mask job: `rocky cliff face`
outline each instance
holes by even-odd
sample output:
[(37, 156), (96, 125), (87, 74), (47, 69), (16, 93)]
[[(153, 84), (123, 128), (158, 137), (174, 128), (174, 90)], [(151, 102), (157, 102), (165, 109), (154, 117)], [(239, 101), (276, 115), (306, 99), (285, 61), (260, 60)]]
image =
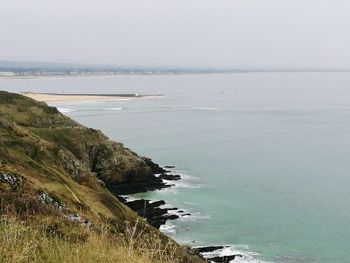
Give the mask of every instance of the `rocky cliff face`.
[[(46, 192), (69, 204), (72, 211), (84, 209), (93, 217), (99, 214), (104, 214), (109, 216), (117, 214), (122, 210), (127, 210), (107, 189), (113, 189), (115, 194), (135, 192), (135, 189), (145, 191), (150, 187), (162, 188), (164, 184), (154, 174), (163, 170), (149, 159), (139, 156), (119, 143), (111, 141), (98, 130), (90, 129), (79, 124), (60, 113), (54, 108), (17, 94), (0, 91), (0, 188), (2, 192), (6, 190), (31, 195), (42, 192)], [(119, 216), (123, 220), (133, 213), (125, 213)], [(102, 200), (105, 202), (96, 210), (96, 205)]]
[[(114, 196), (120, 194), (134, 193), (165, 187), (161, 179), (157, 178), (154, 174), (165, 171), (147, 158), (139, 156), (119, 143), (111, 141), (99, 131), (85, 127), (58, 112), (56, 108), (48, 106), (17, 94), (0, 91), (0, 192), (14, 192), (32, 197), (44, 192), (58, 200), (73, 212), (83, 209), (87, 216), (98, 221), (101, 217), (114, 217), (121, 221), (138, 218)], [(109, 190), (113, 191), (114, 195)]]
[[(66, 225), (68, 221), (89, 228), (94, 226), (107, 224), (112, 233), (124, 233), (127, 226), (136, 222), (142, 222), (143, 232), (158, 235), (164, 244), (170, 239), (149, 225), (130, 209), (117, 199), (117, 195), (157, 189), (167, 187), (156, 174), (165, 171), (149, 158), (141, 157), (120, 143), (111, 141), (99, 131), (85, 127), (58, 112), (57, 109), (17, 94), (0, 91), (0, 215), (12, 210), (19, 215), (26, 213), (25, 218), (29, 216), (35, 218), (34, 222), (46, 222), (48, 229), (54, 229), (60, 236), (65, 234)], [(183, 262), (202, 262), (200, 259), (178, 246)], [(153, 225), (160, 225), (158, 221)]]
[[(39, 103), (23, 96), (1, 92), (0, 97), (1, 139), (0, 143), (3, 145), (1, 158), (2, 162), (11, 160), (12, 156), (7, 154), (3, 151), (13, 145), (21, 153), (27, 155), (35, 162), (47, 162), (48, 160), (78, 183), (85, 184), (91, 183), (90, 187), (95, 188), (94, 183), (104, 184), (114, 190), (115, 193), (123, 193), (136, 192), (132, 189), (133, 185), (140, 190), (147, 190), (147, 184), (152, 188), (162, 187), (161, 181), (153, 175), (165, 171), (147, 158), (139, 156), (119, 143), (111, 141), (99, 131), (82, 126), (58, 112), (56, 108), (50, 107), (43, 103)], [(130, 186), (130, 190), (126, 189), (126, 183)]]

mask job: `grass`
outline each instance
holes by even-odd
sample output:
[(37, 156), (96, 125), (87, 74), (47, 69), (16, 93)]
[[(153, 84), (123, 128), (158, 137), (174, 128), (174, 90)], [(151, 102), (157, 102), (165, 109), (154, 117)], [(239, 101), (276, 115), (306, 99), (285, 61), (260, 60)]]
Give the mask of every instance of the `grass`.
[(68, 262), (72, 263), (85, 262), (122, 262), (149, 263), (153, 262), (158, 263), (178, 263), (183, 262), (181, 258), (177, 256), (176, 245), (169, 243), (164, 247), (156, 237), (142, 235), (136, 231), (136, 226), (130, 226), (125, 235), (119, 236), (114, 236), (110, 234), (107, 227), (101, 227), (98, 231), (94, 231), (80, 227), (80, 235), (85, 237), (83, 240), (69, 240), (63, 238), (57, 234), (50, 235), (50, 228), (47, 226), (30, 226), (16, 218), (3, 216), (0, 220), (0, 262), (14, 262), (18, 263), (23, 262), (46, 262), (59, 263)]
[[(174, 241), (149, 225), (130, 209), (122, 204), (101, 182), (143, 179), (153, 173), (148, 164), (141, 158), (121, 144), (110, 141), (101, 132), (84, 127), (60, 113), (54, 108), (19, 95), (0, 91), (0, 262), (111, 262), (199, 263), (204, 261), (188, 249), (179, 245)], [(44, 203), (37, 198), (43, 192), (47, 193), (51, 199), (63, 205), (61, 211), (52, 202)], [(72, 222), (67, 219), (71, 214), (78, 214), (82, 218), (89, 221), (92, 225), (88, 227), (80, 222)], [(18, 179), (18, 185), (13, 185), (2, 177), (6, 174)]]
[(125, 226), (122, 231), (115, 226), (113, 221), (104, 221), (89, 226), (68, 220), (63, 213), (51, 208), (34, 198), (13, 194), (0, 193), (0, 263), (45, 262), (60, 263), (97, 262), (174, 263), (198, 263), (203, 262), (200, 258), (190, 252), (187, 248), (183, 247), (156, 231), (151, 231), (146, 222), (140, 218), (132, 222), (124, 221)]

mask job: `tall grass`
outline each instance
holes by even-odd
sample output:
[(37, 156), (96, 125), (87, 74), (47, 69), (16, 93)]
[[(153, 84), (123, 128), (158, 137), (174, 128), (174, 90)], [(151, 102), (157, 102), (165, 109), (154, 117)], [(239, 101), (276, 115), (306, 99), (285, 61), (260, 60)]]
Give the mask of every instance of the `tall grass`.
[(84, 239), (80, 238), (75, 240), (62, 238), (62, 236), (55, 234), (51, 234), (47, 226), (30, 226), (14, 217), (9, 217), (2, 215), (0, 221), (0, 262), (24, 262), (50, 262), (55, 263), (68, 262), (73, 263), (88, 262), (123, 262), (148, 263), (152, 262), (173, 263), (177, 263), (184, 262), (180, 251), (176, 245), (170, 242), (164, 246), (160, 240), (156, 235), (145, 234), (142, 230), (140, 231), (137, 225), (128, 225), (127, 229), (124, 234), (116, 235), (109, 232), (108, 227), (102, 227), (97, 231), (90, 230), (86, 228), (80, 227), (81, 235), (85, 237)]
[(70, 222), (63, 212), (45, 205), (31, 194), (0, 193), (0, 263), (24, 262), (73, 263), (111, 262), (116, 263), (120, 262), (127, 263), (199, 263), (204, 261), (187, 248), (179, 245), (172, 240), (151, 227), (141, 217), (130, 222), (122, 222), (107, 218), (98, 220), (92, 225), (85, 225), (79, 222)]

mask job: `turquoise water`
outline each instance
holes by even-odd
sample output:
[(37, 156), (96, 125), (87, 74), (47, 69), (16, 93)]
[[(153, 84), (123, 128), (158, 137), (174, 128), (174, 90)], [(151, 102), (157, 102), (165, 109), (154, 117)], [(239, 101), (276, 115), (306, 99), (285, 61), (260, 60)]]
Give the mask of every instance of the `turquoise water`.
[(265, 73), (256, 74), (120, 77), (98, 78), (72, 78), (29, 80), (0, 80), (0, 88), (12, 91), (96, 92), (163, 93), (165, 97), (137, 100), (91, 103), (68, 103), (56, 105), (76, 120), (88, 126), (100, 129), (112, 139), (120, 141), (140, 154), (152, 157), (156, 162), (166, 165), (175, 165), (184, 178), (176, 187), (142, 195), (152, 199), (165, 199), (169, 204), (189, 211), (193, 215), (169, 223), (162, 229), (179, 241), (192, 245), (231, 244), (238, 250), (256, 253), (253, 258), (271, 262), (350, 262), (347, 255), (350, 249), (350, 73)]

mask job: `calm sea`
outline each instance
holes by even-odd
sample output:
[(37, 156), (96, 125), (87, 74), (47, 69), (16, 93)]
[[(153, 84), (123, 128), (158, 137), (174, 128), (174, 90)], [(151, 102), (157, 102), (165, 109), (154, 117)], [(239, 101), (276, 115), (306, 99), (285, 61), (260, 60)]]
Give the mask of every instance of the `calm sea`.
[(253, 256), (254, 260), (262, 260), (270, 262), (349, 262), (350, 242), (350, 73), (255, 73), (251, 74), (229, 74), (162, 76), (88, 77), (22, 80), (0, 80), (0, 89), (12, 91), (80, 92), (113, 93), (162, 93), (165, 97), (123, 101), (55, 104), (66, 114), (85, 125), (100, 129), (112, 139), (120, 141), (137, 152), (150, 157), (160, 164), (176, 166), (176, 172), (183, 174), (183, 180), (171, 189), (141, 195), (151, 199), (164, 199), (171, 205), (188, 211), (192, 215), (168, 223), (162, 229), (179, 241), (194, 246), (224, 244), (232, 244), (233, 248)]

